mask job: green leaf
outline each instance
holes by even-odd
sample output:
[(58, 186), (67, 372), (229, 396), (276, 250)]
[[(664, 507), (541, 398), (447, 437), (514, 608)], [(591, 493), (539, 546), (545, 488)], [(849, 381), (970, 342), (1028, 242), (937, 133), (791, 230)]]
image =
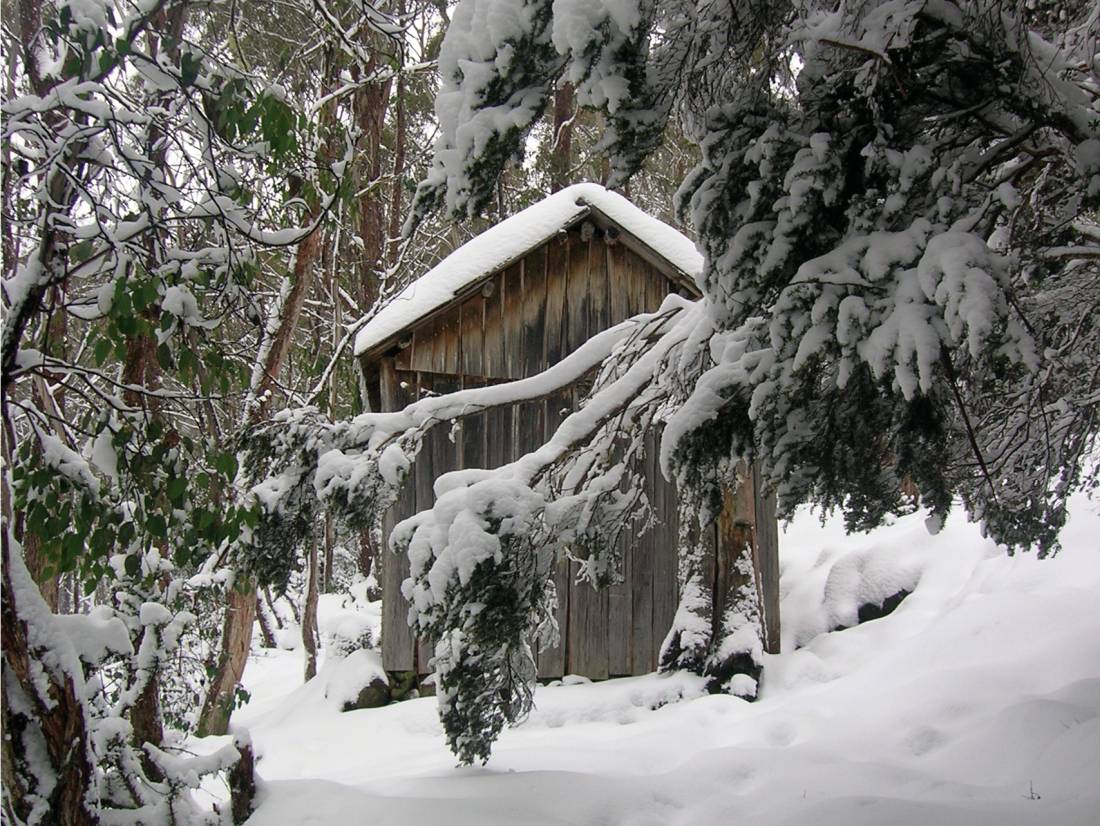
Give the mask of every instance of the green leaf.
[(139, 557), (134, 554), (125, 556), (124, 565), (126, 573), (131, 576), (135, 577), (141, 572), (141, 565)]
[(155, 513), (149, 515), (146, 521), (146, 526), (150, 534), (158, 538), (162, 539), (167, 537), (167, 525), (166, 521), (162, 515)]
[(99, 73), (104, 75), (110, 72), (117, 64), (117, 56), (113, 53), (109, 51), (105, 51), (100, 54), (98, 62), (99, 68)]
[(71, 570), (77, 560), (82, 554), (84, 547), (83, 539), (81, 535), (76, 533), (67, 533), (62, 540), (62, 554), (61, 565), (66, 570)]
[(126, 291), (124, 282), (119, 281), (115, 293), (115, 299), (112, 308), (112, 314), (117, 318), (129, 317), (133, 311), (133, 303), (130, 294)]
[(138, 330), (138, 326), (136, 318), (131, 315), (125, 315), (118, 318), (116, 321), (119, 331), (126, 336), (135, 336)]
[(185, 86), (193, 85), (195, 81), (198, 77), (201, 66), (201, 59), (196, 58), (192, 53), (188, 52), (183, 55), (181, 61), (181, 83)]
[(236, 458), (232, 453), (223, 453), (215, 455), (213, 463), (216, 470), (223, 476), (230, 479), (234, 478), (237, 472), (238, 466)]
[(91, 240), (84, 240), (69, 248), (69, 252), (73, 261), (77, 263), (81, 263), (89, 259), (93, 251), (93, 246)]
[(178, 506), (182, 505), (187, 486), (185, 478), (179, 477), (172, 477), (167, 484), (167, 494), (169, 499), (173, 504)]
[(171, 350), (164, 342), (157, 347), (157, 361), (162, 370), (168, 371), (172, 370), (174, 366)]
[(112, 343), (109, 339), (103, 338), (96, 342), (93, 355), (97, 366), (102, 366), (109, 356), (112, 349)]

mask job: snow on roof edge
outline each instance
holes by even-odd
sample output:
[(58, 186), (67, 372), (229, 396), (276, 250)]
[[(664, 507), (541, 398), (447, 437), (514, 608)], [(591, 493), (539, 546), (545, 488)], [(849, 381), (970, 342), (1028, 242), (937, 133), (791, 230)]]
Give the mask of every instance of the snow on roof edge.
[(582, 183), (565, 188), (495, 225), (458, 248), (437, 265), (394, 296), (356, 335), (354, 351), (356, 356), (370, 350), (452, 300), (467, 287), (544, 243), (575, 220), (594, 209), (617, 224), (675, 267), (694, 278), (702, 271), (703, 258), (692, 241), (677, 230), (643, 211), (624, 197), (593, 183)]

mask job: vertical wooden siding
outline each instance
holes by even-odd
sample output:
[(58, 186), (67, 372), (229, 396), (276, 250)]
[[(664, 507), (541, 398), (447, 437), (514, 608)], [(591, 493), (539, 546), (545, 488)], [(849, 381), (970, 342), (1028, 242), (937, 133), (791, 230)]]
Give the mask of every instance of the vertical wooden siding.
[[(382, 410), (397, 409), (425, 392), (444, 392), (533, 375), (562, 359), (595, 333), (638, 313), (655, 309), (674, 285), (654, 268), (621, 244), (608, 244), (599, 233), (590, 239), (571, 229), (494, 276), (480, 292), (415, 328), (410, 344), (394, 356), (382, 359)], [(656, 668), (659, 649), (676, 610), (676, 491), (661, 478), (656, 461), (656, 437), (648, 437), (645, 463), (658, 524), (648, 533), (623, 539), (624, 582), (599, 591), (576, 581), (577, 564), (561, 559), (555, 576), (561, 644), (537, 652), (539, 676), (547, 679), (572, 672), (595, 678), (646, 673)], [(526, 403), (465, 418), (452, 444), (447, 426), (439, 426), (425, 440), (408, 489), (387, 521), (387, 526), (433, 503), (432, 481), (444, 472), (461, 467), (496, 467), (540, 446), (580, 400), (580, 391), (573, 388), (536, 403)], [(383, 661), (386, 669), (427, 671), (428, 649), (415, 643), (405, 624), (408, 606), (400, 594), (400, 580), (409, 574), (407, 560), (387, 554), (383, 579)]]

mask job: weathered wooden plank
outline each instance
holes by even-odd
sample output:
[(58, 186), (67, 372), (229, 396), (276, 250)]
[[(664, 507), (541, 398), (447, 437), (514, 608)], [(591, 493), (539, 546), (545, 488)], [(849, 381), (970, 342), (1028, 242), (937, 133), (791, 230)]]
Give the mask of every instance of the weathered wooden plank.
[[(546, 257), (546, 294), (543, 314), (543, 337), (540, 362), (544, 368), (558, 363), (564, 354), (564, 319), (565, 295), (568, 279), (568, 242), (565, 234), (560, 234), (545, 245)], [(554, 578), (558, 603), (555, 616), (559, 630), (560, 640), (558, 645), (540, 650), (538, 654), (538, 676), (543, 679), (559, 678), (565, 673), (565, 657), (568, 639), (568, 609), (570, 593), (569, 562), (563, 558), (557, 562)], [(561, 393), (550, 396), (543, 404), (543, 441), (552, 436), (563, 419), (561, 410), (570, 404)]]
[(673, 285), (665, 278), (659, 274), (655, 273), (650, 270), (646, 274), (645, 282), (646, 286), (646, 309), (651, 312), (655, 311), (659, 309), (664, 299), (672, 289)]
[(484, 299), (482, 367), (484, 377), (503, 378), (504, 355), (503, 326), (501, 322), (502, 303), (501, 296), (502, 277), (498, 275), (486, 284), (486, 292), (490, 292)]
[(588, 267), (588, 331), (590, 335), (608, 328), (611, 322), (610, 313), (609, 281), (607, 251), (606, 245), (602, 238), (594, 238), (589, 244)]
[[(601, 614), (595, 620), (594, 634), (606, 633), (607, 672), (611, 675), (625, 675), (630, 673), (629, 642), (630, 638), (629, 587), (624, 583), (610, 586), (598, 593), (595, 609)], [(608, 269), (608, 247), (604, 237), (597, 235), (589, 244), (588, 267), (588, 332), (590, 336), (611, 326), (610, 276)], [(619, 542), (619, 551), (623, 552), (628, 543), (625, 536)]]
[[(594, 679), (602, 679), (608, 677), (608, 593), (606, 589), (595, 590), (590, 583), (576, 581), (579, 565), (571, 570), (573, 581), (571, 586), (569, 624), (570, 628), (567, 670)], [(594, 308), (597, 303), (592, 294), (593, 279), (599, 282), (600, 276), (593, 273), (597, 266), (601, 274), (603, 256), (591, 253), (592, 247), (603, 243), (598, 239), (586, 239), (587, 232), (583, 227), (579, 233), (570, 232), (569, 269), (566, 299), (566, 348), (571, 353), (585, 343), (593, 332)], [(573, 408), (578, 406), (584, 393), (584, 388), (575, 387)], [(599, 306), (606, 307), (605, 299)]]
[(619, 547), (622, 560), (622, 569), (623, 581), (608, 587), (608, 671), (610, 676), (624, 676), (632, 673), (631, 653), (632, 643), (632, 607), (631, 596), (633, 535), (627, 530), (620, 540)]
[[(565, 673), (567, 647), (569, 638), (569, 605), (571, 588), (570, 563), (563, 555), (558, 561), (555, 568), (554, 580), (558, 602), (555, 617), (559, 631), (559, 643), (554, 646), (541, 649), (538, 653), (538, 677), (544, 679), (560, 678)], [(544, 440), (552, 435), (563, 418), (561, 411), (566, 404), (564, 394), (558, 393), (546, 400), (546, 417), (544, 421)]]
[[(461, 468), (486, 468), (486, 448), (485, 444), (486, 414), (482, 413), (465, 417), (462, 421), (461, 450)], [(466, 375), (462, 379), (464, 388), (474, 388), (484, 386), (484, 380), (479, 377)]]
[(547, 246), (543, 245), (532, 252), (523, 262), (522, 281), (522, 355), (520, 364), (521, 376), (526, 377), (532, 376), (545, 369), (544, 343), (547, 297)]
[[(587, 306), (588, 242), (582, 239), (579, 230), (571, 230), (567, 235), (567, 248), (565, 270), (566, 285), (562, 327), (563, 333), (562, 348), (563, 356), (572, 352), (587, 338)], [(569, 563), (569, 592), (565, 672), (590, 677), (595, 642), (590, 636), (589, 617), (595, 601), (591, 585), (577, 581), (578, 563)], [(570, 393), (569, 407), (575, 410), (576, 400), (575, 393)]]
[(754, 486), (756, 491), (755, 509), (758, 567), (761, 579), (766, 633), (765, 650), (771, 653), (779, 653), (781, 636), (780, 599), (779, 533), (776, 515), (776, 499), (773, 491), (764, 489), (760, 476), (759, 465), (753, 465)]
[[(664, 639), (672, 625), (678, 603), (677, 558), (678, 533), (677, 500), (675, 489), (660, 476), (659, 468), (655, 463), (656, 486), (657, 490), (656, 501), (662, 515), (662, 523), (657, 530), (655, 538), (653, 576), (653, 637), (656, 656)], [(654, 444), (654, 456), (657, 449)]]
[[(631, 551), (631, 577), (629, 585), (631, 594), (631, 673), (635, 675), (644, 674), (655, 670), (657, 664), (656, 655), (661, 640), (654, 640), (653, 605), (653, 582), (658, 534), (662, 530), (661, 523), (667, 516), (658, 509), (657, 516), (659, 522), (635, 540)], [(657, 508), (662, 504), (659, 498), (660, 491), (654, 487), (656, 466), (655, 437), (651, 434), (646, 437), (646, 455), (644, 462), (652, 504)]]
[(573, 580), (569, 608), (568, 672), (596, 679), (606, 679), (609, 675), (607, 614), (607, 589), (596, 590), (590, 583), (576, 581), (580, 565), (573, 562), (570, 571)]
[(486, 468), (496, 468), (510, 461), (514, 453), (513, 406), (503, 406), (490, 410), (485, 414), (486, 430)]
[(620, 244), (614, 244), (606, 247), (610, 300), (610, 324), (616, 324), (628, 318), (631, 314), (629, 304), (629, 275), (627, 270), (626, 249)]
[[(546, 297), (546, 268), (547, 248), (543, 245), (530, 253), (523, 261), (522, 273), (520, 349), (520, 359), (517, 366), (518, 376), (527, 377), (535, 375), (545, 368), (543, 359)], [(539, 401), (518, 405), (515, 414), (515, 428), (517, 440), (514, 453), (515, 458), (538, 448), (544, 442), (545, 416), (545, 402)]]
[(542, 355), (543, 365), (548, 367), (558, 363), (565, 354), (564, 347), (565, 343), (564, 328), (565, 295), (568, 281), (568, 242), (566, 234), (561, 234), (546, 245), (546, 300), (544, 316), (544, 339)]
[(628, 312), (630, 316), (652, 309), (647, 298), (647, 285), (653, 276), (642, 266), (639, 258), (631, 253), (627, 253), (624, 257), (624, 266)]
[[(501, 273), (494, 277), (486, 291), (483, 331), (483, 373), (488, 378), (507, 378), (503, 317), (504, 303), (504, 292), (507, 287), (505, 276)], [(512, 432), (512, 411), (506, 407), (492, 410), (485, 414), (486, 451), (484, 467), (495, 468), (504, 463), (511, 452)]]
[[(389, 534), (398, 521), (413, 512), (415, 501), (414, 483), (411, 477), (406, 483), (397, 501), (384, 517), (383, 532), (384, 542), (387, 549), (383, 554), (382, 567), (383, 610), (382, 629), (383, 668), (392, 671), (409, 671), (415, 668), (413, 635), (407, 623), (408, 604), (400, 592), (401, 583), (409, 575), (409, 562), (405, 554), (395, 555), (388, 551)], [(380, 389), (384, 410), (400, 410), (410, 399), (411, 395), (407, 388), (402, 388), (391, 358), (380, 359)]]
[(504, 365), (505, 377), (511, 379), (524, 377), (525, 356), (524, 349), (526, 342), (524, 331), (525, 301), (525, 272), (530, 256), (509, 267), (505, 270), (503, 282), (502, 308), (504, 328)]
[(483, 347), (483, 332), (485, 308), (485, 300), (479, 293), (463, 302), (460, 308), (459, 335), (460, 354), (459, 359), (459, 372), (468, 377), (481, 377), (483, 373), (482, 363)]
[[(442, 431), (437, 429), (431, 431), (425, 436), (412, 471), (414, 497), (408, 512), (408, 516), (429, 507), (434, 503), (433, 484), (437, 474), (435, 468), (436, 452), (434, 443)], [(433, 381), (430, 374), (418, 372), (399, 376), (412, 391), (416, 399), (422, 397), (425, 391), (433, 390)], [(414, 642), (415, 668), (418, 674), (428, 673), (428, 661), (431, 651), (418, 639)], [(426, 347), (424, 353), (430, 352)]]
[(571, 353), (589, 339), (589, 306), (590, 302), (589, 289), (590, 258), (589, 253), (590, 241), (584, 240), (580, 231), (569, 232), (567, 281), (565, 303), (565, 354)]
[[(460, 430), (455, 433), (455, 442), (451, 441), (451, 423), (441, 423), (430, 431), (430, 445), (432, 452), (433, 486), (435, 481), (444, 474), (459, 468), (459, 459), (463, 452), (461, 442)], [(440, 396), (461, 389), (461, 381), (457, 375), (435, 375), (430, 378), (430, 389)], [(430, 502), (434, 505), (434, 491)]]
[(413, 372), (421, 371), (430, 372), (438, 372), (438, 367), (435, 360), (435, 349), (437, 341), (435, 333), (435, 325), (433, 321), (429, 321), (413, 331), (409, 348), (408, 369)]
[[(443, 422), (431, 429), (426, 436), (417, 464), (418, 470), (414, 472), (416, 483), (416, 510), (421, 511), (433, 506), (435, 501), (434, 488), (435, 481), (447, 472), (458, 469), (461, 452), (461, 444), (452, 443), (450, 439), (451, 426)], [(441, 395), (460, 389), (459, 377), (451, 375), (419, 373), (417, 379), (422, 396), (425, 390)], [(419, 638), (417, 642), (417, 670), (419, 674), (430, 673), (429, 662), (434, 653), (434, 640)]]
[(457, 305), (446, 312), (437, 317), (435, 324), (436, 343), (433, 361), (438, 372), (453, 375), (459, 373), (460, 315), (461, 307)]

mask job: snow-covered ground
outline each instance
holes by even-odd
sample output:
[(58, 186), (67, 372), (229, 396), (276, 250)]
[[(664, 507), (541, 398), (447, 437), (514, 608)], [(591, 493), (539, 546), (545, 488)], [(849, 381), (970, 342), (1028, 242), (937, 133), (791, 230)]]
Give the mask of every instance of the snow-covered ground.
[[(435, 699), (424, 698), (372, 710), (339, 712), (343, 685), (373, 664), (362, 656), (329, 662), (312, 684), (301, 686), (301, 651), (266, 652), (251, 659), (244, 679), (253, 699), (233, 720), (251, 730), (264, 783), (252, 825), (372, 824), (655, 826), (659, 824), (875, 824), (1100, 824), (1100, 504), (1079, 499), (1063, 537), (1065, 551), (1044, 563), (1029, 555), (1008, 558), (957, 515), (933, 538), (916, 515), (870, 534), (846, 537), (839, 523), (804, 514), (782, 534), (784, 653), (768, 659), (760, 700), (752, 704), (727, 696), (701, 696), (697, 679), (654, 676), (539, 688), (530, 720), (503, 735), (486, 767), (455, 768), (437, 720)], [(846, 630), (830, 632), (865, 594), (894, 590), (899, 582), (917, 587), (891, 616)]]

